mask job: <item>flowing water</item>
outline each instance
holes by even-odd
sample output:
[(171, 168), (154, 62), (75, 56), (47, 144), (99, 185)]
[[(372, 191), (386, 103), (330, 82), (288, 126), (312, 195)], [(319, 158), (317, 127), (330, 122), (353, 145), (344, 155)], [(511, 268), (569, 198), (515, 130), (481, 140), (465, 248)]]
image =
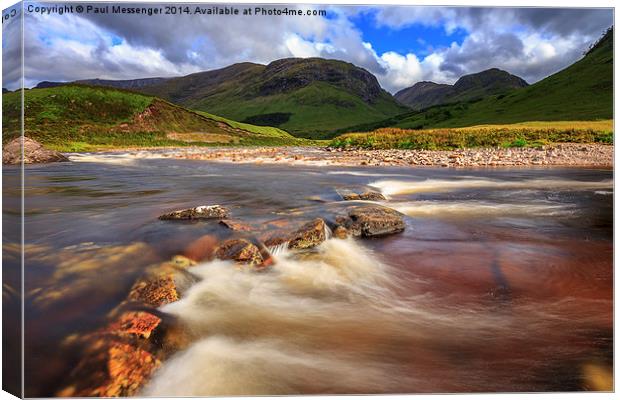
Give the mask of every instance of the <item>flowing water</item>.
[[(305, 220), (330, 214), (344, 206), (339, 193), (375, 189), (389, 197), (385, 204), (407, 215), (404, 233), (371, 240), (329, 239), (314, 251), (301, 254), (281, 249), (276, 252), (276, 266), (266, 273), (254, 273), (221, 261), (204, 262), (191, 270), (200, 280), (185, 291), (180, 301), (161, 307), (163, 311), (177, 316), (192, 338), (190, 346), (167, 359), (141, 394), (146, 395), (212, 395), (461, 392), (578, 390), (591, 389), (611, 371), (613, 286), (612, 247), (613, 182), (611, 170), (523, 168), (517, 169), (352, 168), (233, 164), (122, 155), (74, 155), (72, 163), (26, 167), (26, 395), (52, 396), (77, 357), (58, 350), (67, 336), (89, 332), (104, 323), (106, 314), (125, 297), (133, 282), (146, 267), (182, 252), (188, 243), (208, 233), (223, 238), (230, 232), (215, 222), (181, 223), (156, 220), (163, 211), (205, 204), (227, 205), (237, 220), (259, 223), (285, 219)], [(18, 179), (14, 170), (6, 169), (4, 180)], [(4, 202), (17, 199), (18, 192), (7, 191)]]

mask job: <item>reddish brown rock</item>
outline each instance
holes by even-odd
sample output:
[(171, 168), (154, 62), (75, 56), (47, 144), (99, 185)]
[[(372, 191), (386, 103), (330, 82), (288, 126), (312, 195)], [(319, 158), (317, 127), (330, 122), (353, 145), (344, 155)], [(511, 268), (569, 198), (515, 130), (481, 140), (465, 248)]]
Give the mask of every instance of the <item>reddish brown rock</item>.
[(130, 291), (128, 298), (129, 300), (141, 302), (149, 306), (158, 307), (178, 300), (179, 298), (176, 286), (174, 280), (173, 274), (161, 274), (148, 276), (136, 282)]
[[(70, 160), (67, 157), (60, 153), (46, 148), (41, 144), (34, 140), (27, 137), (23, 137), (23, 160), (25, 164), (36, 163), (65, 162)], [(20, 164), (22, 159), (22, 138), (18, 137), (3, 145), (3, 150), (2, 159), (3, 164)]]
[(107, 332), (119, 335), (132, 335), (147, 339), (148, 339), (161, 322), (160, 318), (150, 313), (142, 311), (130, 311), (122, 314), (104, 330)]
[(156, 369), (160, 367), (161, 361), (151, 353), (134, 344), (113, 340), (98, 339), (86, 350), (87, 354), (71, 374), (70, 379), (71, 383), (57, 393), (58, 397), (121, 397), (133, 396), (148, 380)]
[(227, 208), (217, 205), (213, 205), (211, 206), (201, 206), (187, 209), (179, 210), (164, 214), (159, 217), (160, 220), (187, 220), (210, 219), (220, 219), (227, 218), (229, 214), (229, 210)]
[(216, 258), (223, 260), (233, 260), (239, 263), (254, 265), (261, 265), (264, 260), (260, 250), (256, 245), (245, 239), (229, 239), (221, 244), (216, 250), (215, 253)]

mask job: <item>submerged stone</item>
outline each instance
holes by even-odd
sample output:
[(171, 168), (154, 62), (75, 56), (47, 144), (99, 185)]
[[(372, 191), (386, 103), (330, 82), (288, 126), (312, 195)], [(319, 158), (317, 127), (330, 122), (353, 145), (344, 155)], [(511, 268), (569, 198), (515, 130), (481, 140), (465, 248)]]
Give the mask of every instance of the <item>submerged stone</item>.
[(171, 263), (175, 266), (181, 268), (188, 268), (197, 265), (195, 261), (189, 258), (182, 255), (177, 255), (172, 258)]
[(209, 219), (220, 219), (227, 218), (229, 214), (229, 210), (227, 208), (217, 205), (212, 205), (210, 206), (201, 206), (187, 209), (179, 210), (164, 214), (159, 217), (160, 220), (186, 220)]
[(212, 258), (214, 252), (217, 246), (218, 239), (213, 235), (204, 235), (190, 243), (184, 250), (183, 253), (187, 258), (192, 260), (198, 262)]
[(252, 227), (242, 222), (235, 220), (227, 219), (226, 219), (219, 221), (220, 225), (225, 226), (225, 227), (234, 231), (251, 231)]

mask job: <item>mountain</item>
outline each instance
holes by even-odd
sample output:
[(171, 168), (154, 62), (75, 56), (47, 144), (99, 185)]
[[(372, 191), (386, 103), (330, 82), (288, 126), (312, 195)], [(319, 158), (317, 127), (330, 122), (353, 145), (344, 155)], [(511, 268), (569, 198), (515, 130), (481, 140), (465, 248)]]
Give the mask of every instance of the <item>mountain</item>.
[(402, 103), (416, 110), (420, 110), (435, 105), (451, 103), (470, 100), (490, 95), (503, 93), (513, 89), (522, 88), (528, 86), (527, 82), (520, 78), (505, 71), (496, 68), (492, 68), (478, 73), (462, 76), (454, 85), (440, 84), (432, 82), (419, 82), (412, 86), (396, 93), (394, 97)]
[[(117, 147), (140, 146), (180, 146), (190, 143), (199, 145), (222, 144), (299, 144), (300, 140), (279, 129), (240, 123), (217, 116), (199, 113), (173, 104), (160, 98), (129, 91), (110, 88), (79, 85), (64, 85), (54, 87), (34, 89), (24, 92), (25, 118), (25, 135), (55, 150), (68, 151), (82, 151)], [(21, 92), (3, 94), (3, 123), (2, 136), (5, 143), (20, 135)]]
[(375, 123), (353, 126), (340, 132), (368, 131), (382, 127), (396, 127), (413, 129), (451, 127), (464, 127), (485, 124), (508, 124), (533, 121), (587, 121), (613, 119), (613, 26), (600, 39), (582, 58), (566, 68), (532, 85), (505, 93), (451, 104), (432, 106), (423, 110), (410, 112)]
[(274, 61), (267, 65), (251, 63), (239, 63), (221, 69), (197, 73), (177, 78), (153, 78), (152, 82), (142, 79), (138, 84), (133, 81), (114, 81), (94, 80), (80, 81), (93, 85), (116, 86), (163, 98), (174, 103), (189, 108), (215, 114), (238, 121), (259, 125), (277, 126), (299, 137), (322, 137), (327, 132), (353, 125), (381, 120), (404, 112), (409, 109), (398, 103), (389, 93), (382, 89), (374, 75), (364, 69), (343, 61), (317, 58), (290, 58)]
[(112, 87), (122, 89), (138, 89), (159, 84), (165, 82), (168, 78), (142, 78), (144, 79), (124, 80), (107, 80), (95, 79), (81, 80), (74, 82), (77, 84)]

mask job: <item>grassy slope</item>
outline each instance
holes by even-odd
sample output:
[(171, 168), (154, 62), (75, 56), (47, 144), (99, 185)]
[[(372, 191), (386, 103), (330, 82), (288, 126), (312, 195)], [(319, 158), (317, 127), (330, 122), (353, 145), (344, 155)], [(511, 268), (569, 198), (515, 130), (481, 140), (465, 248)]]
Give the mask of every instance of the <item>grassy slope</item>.
[[(185, 138), (195, 140), (190, 144), (197, 145), (222, 144), (254, 144), (258, 145), (301, 144), (300, 140), (281, 130), (244, 124), (238, 124), (194, 112), (150, 96), (110, 88), (71, 85), (52, 88), (25, 91), (25, 125), (26, 135), (51, 147), (63, 151), (76, 151), (133, 146), (186, 146)], [(3, 94), (3, 143), (19, 135), (20, 92)], [(172, 140), (168, 135), (172, 133), (176, 134)]]
[(585, 57), (563, 70), (526, 88), (512, 90), (505, 94), (486, 97), (481, 100), (431, 107), (423, 111), (407, 113), (376, 123), (355, 126), (339, 132), (369, 131), (383, 127), (394, 127), (415, 129), (445, 127), (461, 127), (484, 124), (506, 124), (529, 121), (564, 121), (609, 119), (613, 118), (613, 31), (610, 31)]
[(196, 111), (198, 114), (214, 120), (223, 122), (234, 128), (242, 129), (250, 132), (274, 138), (290, 138), (291, 136), (289, 133), (281, 129), (269, 126), (261, 126), (244, 123), (236, 121), (202, 111)]
[(236, 120), (244, 121), (252, 116), (279, 113), (290, 113), (290, 119), (278, 126), (296, 136), (301, 137), (325, 138), (324, 132), (362, 122), (380, 120), (394, 113), (394, 105), (393, 100), (387, 97), (381, 97), (373, 104), (366, 103), (358, 97), (324, 82), (316, 82), (291, 93), (284, 93), (247, 99), (240, 97), (213, 96), (192, 106), (198, 109), (207, 109), (211, 112)]

